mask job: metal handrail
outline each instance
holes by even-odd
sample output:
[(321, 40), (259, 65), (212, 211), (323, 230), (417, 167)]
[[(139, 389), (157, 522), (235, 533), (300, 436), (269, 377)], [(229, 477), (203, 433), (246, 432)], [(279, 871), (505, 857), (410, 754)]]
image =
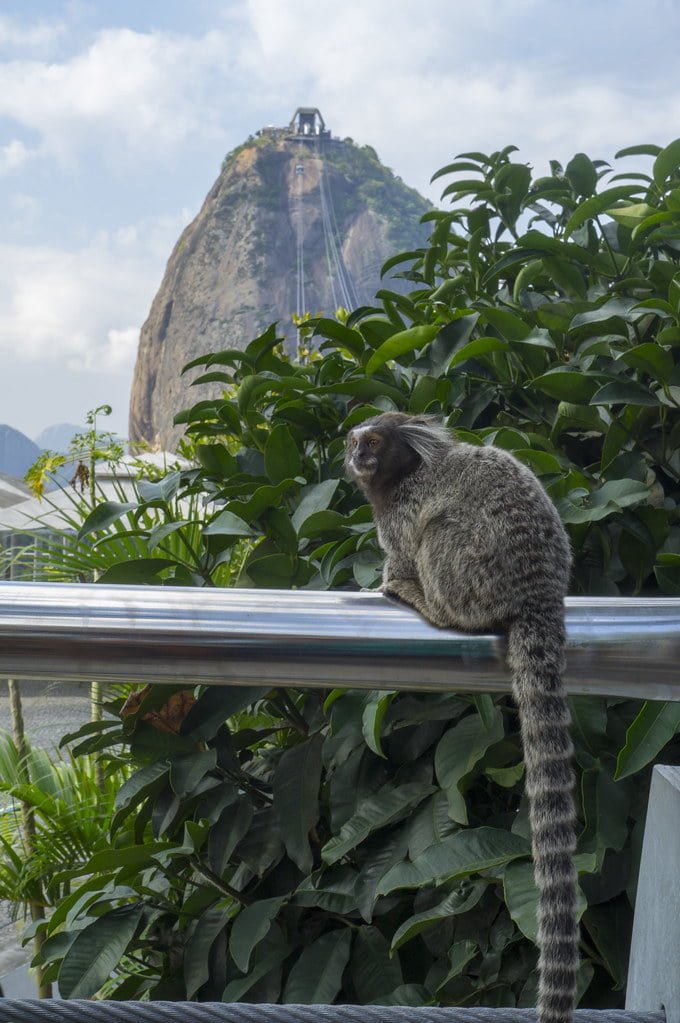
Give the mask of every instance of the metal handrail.
[[(2, 582), (0, 586), (0, 677), (68, 680), (137, 681), (144, 683), (188, 681), (227, 685), (257, 684), (427, 690), (506, 691), (509, 687), (501, 636), (463, 634), (431, 627), (417, 614), (374, 592), (292, 591)], [(568, 692), (680, 701), (680, 598), (567, 598), (568, 666), (565, 680)]]

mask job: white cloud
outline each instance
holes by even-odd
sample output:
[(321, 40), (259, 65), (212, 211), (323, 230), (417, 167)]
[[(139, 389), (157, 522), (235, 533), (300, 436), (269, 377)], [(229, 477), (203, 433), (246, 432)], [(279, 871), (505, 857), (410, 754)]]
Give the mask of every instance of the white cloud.
[(0, 48), (14, 50), (36, 52), (44, 52), (50, 49), (56, 41), (64, 35), (65, 26), (62, 20), (21, 22), (0, 14)]
[(123, 329), (111, 329), (107, 332), (105, 342), (96, 346), (86, 343), (81, 353), (69, 359), (68, 368), (78, 372), (102, 373), (119, 375), (124, 374), (130, 374), (135, 362), (140, 333), (140, 327), (128, 327)]
[(17, 231), (25, 231), (34, 227), (38, 221), (42, 209), (42, 205), (39, 199), (34, 195), (21, 192), (16, 192), (9, 197), (9, 206), (13, 215), (11, 223), (12, 228)]
[(232, 62), (228, 40), (223, 32), (208, 32), (199, 39), (162, 32), (139, 33), (128, 29), (107, 29), (99, 32), (87, 48), (64, 62), (13, 60), (0, 67), (0, 116), (12, 119), (40, 136), (42, 153), (69, 162), (78, 150), (95, 146), (127, 160), (149, 154), (158, 159), (160, 153), (181, 143), (195, 134), (207, 137), (224, 134), (217, 112), (223, 101), (219, 95), (219, 82)]
[(23, 165), (34, 153), (21, 140), (15, 139), (0, 147), (0, 175), (13, 172)]
[[(414, 15), (412, 6), (387, 0), (349, 0), (341, 5), (325, 4), (322, 18), (312, 0), (247, 0), (255, 38), (242, 59), (259, 95), (278, 105), (280, 95), (299, 95), (297, 102), (319, 106), (332, 131), (375, 146), (381, 158), (410, 184), (436, 198), (440, 189), (428, 187), (429, 176), (461, 151), (477, 149), (488, 152), (513, 142), (521, 148), (517, 158), (545, 169), (550, 158), (569, 159), (578, 149), (607, 159), (620, 147), (642, 141), (670, 142), (680, 120), (680, 86), (664, 61), (646, 64), (644, 88), (622, 55), (615, 69), (587, 57), (578, 61), (568, 44), (562, 54), (556, 41), (562, 16), (571, 29), (586, 17), (593, 37), (612, 30), (607, 4), (581, 5), (560, 14), (539, 0), (479, 0), (473, 5), (451, 4), (449, 0), (433, 0)], [(553, 44), (538, 49), (526, 43), (540, 32)], [(666, 0), (649, 0), (660, 17), (667, 8)], [(394, 39), (408, 39), (408, 48), (395, 47)], [(647, 44), (658, 49), (658, 38)], [(627, 11), (632, 0), (622, 0)]]
[(27, 365), (38, 364), (57, 374), (64, 368), (71, 371), (129, 376), (134, 362), (140, 326), (147, 315), (167, 257), (188, 216), (185, 210), (180, 216), (162, 218), (111, 234), (102, 232), (78, 249), (65, 250), (53, 245), (0, 245), (0, 358)]

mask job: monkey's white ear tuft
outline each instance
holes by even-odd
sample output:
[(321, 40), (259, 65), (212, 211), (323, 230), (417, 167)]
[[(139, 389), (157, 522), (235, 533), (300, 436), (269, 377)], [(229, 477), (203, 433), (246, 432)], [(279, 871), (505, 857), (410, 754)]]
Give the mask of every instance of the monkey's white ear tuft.
[(427, 463), (432, 463), (441, 457), (443, 449), (448, 448), (455, 442), (442, 421), (431, 416), (426, 419), (416, 419), (400, 424), (399, 431), (405, 442)]

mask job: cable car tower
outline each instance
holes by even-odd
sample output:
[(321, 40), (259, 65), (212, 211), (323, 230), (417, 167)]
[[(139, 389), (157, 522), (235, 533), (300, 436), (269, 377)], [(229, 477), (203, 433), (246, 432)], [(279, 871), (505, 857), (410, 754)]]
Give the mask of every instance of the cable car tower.
[[(349, 310), (359, 304), (357, 292), (350, 272), (342, 255), (342, 240), (337, 220), (323, 154), (324, 142), (331, 139), (331, 135), (318, 108), (298, 107), (292, 118), (286, 140), (311, 145), (313, 155), (318, 167), (318, 198), (320, 218), (322, 223), (327, 271), (334, 311), (341, 305)], [(303, 203), (305, 163), (302, 159), (295, 166), (296, 183), (295, 194), (296, 254), (296, 306), (298, 318), (306, 313), (305, 289), (304, 226)]]

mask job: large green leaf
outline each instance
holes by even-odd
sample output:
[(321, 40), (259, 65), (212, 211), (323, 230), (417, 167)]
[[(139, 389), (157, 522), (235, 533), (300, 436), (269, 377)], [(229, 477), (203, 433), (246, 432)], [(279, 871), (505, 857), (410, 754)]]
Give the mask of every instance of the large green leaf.
[(229, 953), (239, 969), (244, 973), (248, 972), (252, 952), (268, 933), (272, 924), (285, 900), (285, 897), (276, 897), (258, 901), (241, 909), (232, 926), (229, 939)]
[(470, 939), (464, 939), (453, 944), (449, 950), (448, 958), (449, 964), (449, 968), (444, 976), (438, 984), (436, 992), (437, 996), (446, 998), (446, 994), (444, 990), (449, 982), (459, 976), (465, 967), (475, 956), (478, 950), (478, 946), (477, 942)]
[(274, 808), (280, 832), (289, 856), (304, 874), (311, 870), (313, 858), (309, 834), (318, 821), (319, 813), (318, 797), (322, 766), (321, 758), (323, 737), (318, 733), (303, 742), (285, 751), (278, 762), (273, 782)]
[(362, 916), (368, 923), (372, 921), (379, 883), (391, 868), (404, 859), (407, 850), (408, 834), (405, 828), (383, 834), (379, 844), (364, 861), (358, 874), (353, 876), (353, 890), (358, 908)]
[(217, 760), (217, 752), (214, 748), (208, 750), (175, 756), (171, 760), (169, 779), (171, 788), (177, 796), (182, 797), (191, 795), (205, 774), (215, 768)]
[(338, 835), (330, 839), (322, 849), (322, 857), (325, 863), (331, 864), (336, 862), (362, 842), (376, 830), (403, 818), (416, 806), (433, 791), (432, 787), (414, 783), (408, 783), (395, 787), (385, 787), (379, 792), (360, 803), (355, 815), (343, 824)]
[(585, 153), (577, 153), (566, 166), (565, 174), (579, 196), (590, 196), (595, 190), (598, 179), (597, 168)]
[(264, 453), (266, 473), (272, 484), (278, 484), (285, 480), (299, 475), (301, 471), (301, 459), (297, 446), (289, 429), (283, 424), (278, 424), (272, 430), (267, 440)]
[(606, 905), (595, 905), (588, 908), (583, 917), (583, 923), (597, 951), (599, 958), (612, 977), (618, 990), (622, 990), (625, 986), (629, 958), (632, 923), (632, 909), (626, 895), (622, 894), (618, 898)]
[(414, 914), (398, 927), (393, 936), (391, 946), (394, 951), (423, 931), (450, 917), (464, 913), (473, 908), (480, 900), (486, 889), (486, 885), (483, 881), (461, 886), (450, 893), (439, 903), (427, 910)]
[(571, 215), (564, 228), (564, 237), (567, 238), (588, 220), (592, 219), (614, 207), (617, 202), (622, 199), (629, 199), (640, 193), (642, 189), (636, 185), (624, 185), (611, 187), (598, 194), (584, 200)]
[(97, 581), (102, 584), (129, 584), (136, 585), (157, 583), (159, 574), (166, 569), (176, 566), (177, 562), (172, 559), (160, 558), (135, 558), (128, 560), (122, 560), (112, 565), (100, 574)]
[(207, 909), (198, 919), (184, 950), (183, 971), (187, 998), (192, 1000), (197, 992), (210, 978), (210, 951), (217, 937), (237, 910), (237, 905), (231, 902), (218, 904)]
[(625, 508), (649, 499), (649, 489), (637, 480), (625, 479), (608, 481), (585, 499), (583, 504), (577, 505), (569, 499), (560, 499), (556, 503), (564, 522), (575, 523), (598, 521)]
[(212, 739), (221, 725), (225, 723), (228, 718), (264, 697), (268, 691), (267, 687), (253, 686), (211, 686), (205, 688), (194, 705), (193, 704), (182, 722), (182, 734), (198, 740)]
[(676, 139), (659, 152), (654, 162), (653, 171), (654, 180), (658, 187), (662, 187), (670, 176), (680, 168), (680, 139)]
[(329, 508), (339, 484), (339, 479), (329, 479), (319, 483), (311, 484), (302, 488), (299, 500), (291, 519), (294, 528), (298, 531), (308, 518), (318, 512)]
[(452, 357), (461, 349), (465, 347), (477, 322), (479, 313), (464, 315), (457, 315), (455, 319), (443, 326), (433, 341), (426, 349), (423, 355), (412, 363), (411, 370), (426, 373), (434, 378), (440, 378), (451, 364)]
[(251, 800), (246, 796), (242, 796), (238, 801), (226, 807), (222, 812), (216, 824), (211, 828), (208, 841), (208, 857), (211, 868), (217, 876), (222, 876), (231, 857), (236, 847), (248, 832), (253, 818), (253, 810)]
[(621, 403), (645, 406), (658, 406), (660, 402), (658, 397), (648, 388), (634, 380), (620, 380), (603, 385), (590, 398), (590, 403), (596, 405), (609, 405)]
[(142, 905), (138, 903), (118, 907), (105, 913), (81, 930), (64, 957), (59, 972), (59, 989), (62, 998), (92, 998), (119, 965), (122, 957), (133, 938), (142, 918)]
[(393, 699), (397, 695), (396, 691), (387, 691), (377, 690), (367, 695), (362, 717), (362, 729), (365, 740), (369, 748), (379, 756), (384, 757), (381, 742), (381, 730), (384, 717)]
[(294, 892), (293, 902), (295, 906), (315, 907), (336, 914), (346, 914), (353, 913), (357, 907), (357, 901), (355, 893), (356, 873), (348, 867), (344, 866), (337, 866), (324, 871), (315, 884), (313, 874), (301, 882)]
[(356, 933), (351, 960), (351, 971), (352, 981), (361, 1004), (368, 1004), (379, 1000), (382, 996), (389, 995), (403, 984), (403, 975), (398, 956), (390, 954), (390, 944), (377, 927), (363, 926)]
[(267, 952), (262, 958), (258, 960), (248, 974), (244, 977), (230, 981), (225, 988), (222, 997), (222, 1002), (237, 1002), (243, 1000), (244, 996), (263, 978), (281, 964), (293, 951), (292, 946), (281, 942)]
[(607, 849), (621, 850), (628, 837), (627, 819), (630, 806), (630, 794), (626, 786), (618, 783), (614, 780), (609, 765), (604, 766), (597, 762), (593, 767), (583, 771), (581, 781), (583, 812), (586, 826), (579, 839), (579, 852), (596, 854), (599, 867)]
[(464, 718), (446, 732), (438, 744), (435, 753), (435, 769), (438, 781), (447, 796), (450, 817), (461, 824), (467, 824), (467, 811), (462, 792), (462, 783), (490, 747), (501, 740), (504, 735), (502, 715), (499, 709), (494, 706), (489, 727), (479, 714), (472, 714)]
[(116, 794), (115, 801), (116, 808), (127, 808), (135, 805), (147, 796), (150, 792), (159, 787), (169, 770), (169, 760), (160, 759), (139, 769), (129, 778), (123, 784)]
[(396, 865), (384, 877), (378, 886), (378, 894), (385, 894), (405, 888), (417, 888), (434, 883), (444, 883), (504, 864), (529, 854), (529, 846), (527, 840), (518, 835), (498, 828), (481, 827), (462, 830), (425, 850), (410, 863)]
[(209, 536), (213, 535), (222, 536), (247, 537), (255, 534), (247, 523), (241, 518), (229, 510), (222, 510), (206, 525), (203, 528), (203, 534)]
[(366, 374), (370, 377), (382, 366), (390, 360), (396, 359), (415, 350), (425, 347), (435, 339), (440, 329), (439, 325), (426, 325), (413, 327), (395, 334), (374, 351), (367, 363), (365, 369)]
[(658, 702), (649, 701), (645, 703), (626, 733), (626, 741), (618, 756), (615, 779), (622, 779), (640, 770), (653, 760), (661, 750), (680, 729), (680, 703)]
[(138, 508), (137, 504), (130, 502), (124, 502), (104, 501), (97, 505), (87, 516), (78, 532), (78, 539), (82, 539), (94, 532), (106, 530), (111, 525), (118, 521), (129, 512)]
[(315, 321), (314, 335), (324, 337), (346, 349), (357, 358), (361, 355), (364, 349), (364, 340), (359, 332), (344, 325), (335, 320), (320, 318)]
[(501, 351), (509, 349), (508, 343), (498, 338), (485, 337), (475, 339), (456, 351), (449, 362), (448, 368), (451, 369), (470, 359), (476, 359), (495, 351)]
[(322, 935), (312, 944), (305, 948), (291, 969), (286, 986), (283, 1000), (284, 1004), (332, 1004), (341, 988), (342, 976), (349, 959), (351, 943), (351, 931), (346, 928), (338, 928)]
[(598, 377), (581, 372), (556, 367), (535, 378), (531, 382), (531, 386), (561, 401), (565, 401), (576, 404), (587, 404), (600, 389), (600, 382)]

